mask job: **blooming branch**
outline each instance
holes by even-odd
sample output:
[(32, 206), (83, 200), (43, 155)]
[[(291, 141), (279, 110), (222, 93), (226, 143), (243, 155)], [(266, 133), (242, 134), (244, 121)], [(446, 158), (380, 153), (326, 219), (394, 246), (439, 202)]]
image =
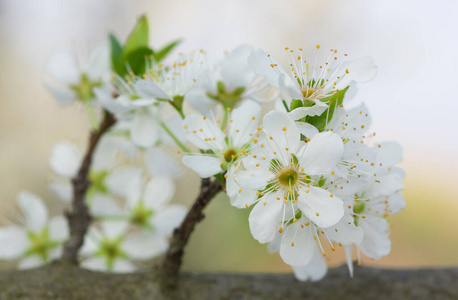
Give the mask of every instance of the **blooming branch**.
[(83, 244), (84, 238), (90, 223), (91, 219), (86, 202), (86, 193), (91, 183), (88, 176), (92, 161), (94, 151), (100, 139), (116, 122), (115, 118), (110, 112), (105, 112), (104, 117), (101, 123), (98, 130), (95, 130), (90, 133), (89, 144), (87, 150), (76, 177), (72, 179), (73, 191), (72, 210), (66, 213), (70, 229), (70, 237), (64, 246), (64, 251), (62, 257), (62, 261), (76, 264), (78, 251)]

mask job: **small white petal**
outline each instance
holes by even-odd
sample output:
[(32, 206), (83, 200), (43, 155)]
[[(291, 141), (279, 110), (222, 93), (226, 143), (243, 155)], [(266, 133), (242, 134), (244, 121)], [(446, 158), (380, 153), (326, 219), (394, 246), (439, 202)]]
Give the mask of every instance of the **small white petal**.
[(153, 217), (152, 224), (155, 229), (159, 235), (166, 236), (171, 235), (174, 229), (180, 226), (187, 213), (187, 209), (182, 205), (171, 205), (166, 208), (162, 210), (157, 212), (155, 216)]
[(366, 219), (359, 219), (359, 226), (364, 230), (364, 236), (363, 240), (359, 246), (362, 252), (367, 256), (374, 259), (381, 259), (382, 256), (388, 255), (391, 250), (391, 240), (390, 240), (387, 232), (388, 228), (388, 223), (385, 219), (368, 216), (367, 215)]
[[(286, 73), (277, 62), (270, 57), (268, 55), (265, 51), (261, 49), (256, 49), (248, 58), (248, 63), (253, 69), (255, 73), (260, 74), (264, 76), (264, 80), (271, 85), (277, 87), (279, 86), (279, 74)], [(277, 65), (274, 70), (271, 65)]]
[(26, 226), (30, 230), (34, 232), (41, 232), (46, 225), (48, 220), (48, 212), (47, 208), (43, 202), (41, 198), (31, 193), (23, 191), (18, 196), (18, 204), (22, 211), (25, 217)]
[(166, 205), (173, 197), (175, 190), (175, 186), (174, 182), (171, 178), (161, 177), (153, 177), (147, 184), (145, 188), (144, 198), (143, 200), (146, 207), (155, 209), (159, 209)]
[(80, 79), (80, 73), (78, 65), (76, 59), (74, 55), (68, 52), (58, 52), (49, 57), (46, 67), (49, 74), (56, 79), (68, 85), (73, 85), (78, 83)]
[(203, 178), (207, 178), (218, 173), (222, 172), (221, 163), (222, 163), (221, 159), (212, 156), (196, 155), (188, 155), (183, 158), (183, 164), (195, 171), (199, 176)]
[(297, 204), (301, 211), (313, 222), (319, 227), (326, 228), (335, 225), (340, 221), (344, 214), (343, 201), (336, 196), (331, 197), (331, 193), (321, 188), (313, 187), (303, 187), (310, 192), (305, 191), (300, 193)]
[(110, 63), (111, 65), (110, 56), (110, 49), (108, 43), (104, 43), (96, 48), (91, 54), (88, 65), (86, 71), (88, 75), (92, 80), (96, 81), (106, 77), (110, 75)]
[(71, 203), (73, 196), (73, 188), (70, 182), (51, 182), (49, 186), (51, 191), (58, 199), (65, 203)]
[(131, 129), (131, 138), (133, 142), (137, 145), (146, 148), (153, 147), (158, 140), (160, 135), (160, 126), (151, 114), (144, 110), (140, 110), (135, 113)]
[(18, 264), (18, 269), (23, 270), (36, 268), (41, 266), (45, 264), (45, 263), (40, 256), (36, 255), (31, 255), (33, 256), (26, 257), (20, 260)]
[(174, 100), (164, 91), (163, 87), (162, 89), (158, 84), (151, 80), (147, 80), (141, 79), (135, 83), (135, 87), (141, 97), (145, 98), (166, 99)]
[(68, 222), (64, 216), (55, 216), (50, 219), (50, 220), (48, 224), (49, 236), (51, 240), (55, 241), (64, 242), (69, 236), (69, 229)]
[(298, 128), (299, 132), (307, 138), (308, 138), (312, 139), (315, 135), (319, 133), (318, 129), (314, 126), (308, 123), (300, 122), (295, 122), (295, 123)]
[(235, 174), (235, 179), (236, 183), (240, 185), (243, 189), (260, 190), (264, 189), (267, 185), (269, 181), (273, 180), (275, 178), (275, 174), (266, 170), (259, 168), (249, 168), (251, 169), (237, 171)]
[(295, 276), (297, 280), (304, 282), (309, 280), (313, 282), (319, 281), (319, 280), (323, 279), (327, 272), (327, 266), (320, 251), (315, 246), (315, 250), (311, 260), (307, 265), (293, 267), (293, 271)]
[(281, 219), (281, 215), (284, 202), (276, 199), (276, 193), (272, 193), (261, 198), (251, 212), (249, 216), (249, 224), (251, 233), (255, 239), (261, 243), (265, 243), (270, 242), (275, 238), (276, 233), (279, 229)]
[(302, 218), (296, 222), (291, 224), (287, 228), (282, 239), (280, 247), (280, 255), (284, 262), (292, 266), (303, 266), (307, 264), (311, 261), (316, 246), (313, 237), (310, 226), (314, 225), (304, 226), (303, 223)]
[(161, 176), (174, 178), (179, 177), (182, 173), (182, 169), (173, 158), (166, 153), (160, 149), (156, 148), (151, 148), (147, 150), (145, 155), (145, 159), (147, 167), (150, 173), (155, 176)]
[(291, 117), (290, 118), (294, 120), (298, 120), (303, 118), (307, 116), (320, 116), (328, 107), (327, 105), (320, 101), (316, 101), (316, 105), (309, 107), (300, 107), (296, 108), (287, 114)]
[(4, 260), (8, 260), (17, 258), (23, 255), (30, 245), (26, 230), (18, 226), (14, 225), (0, 227), (0, 259)]
[(82, 159), (82, 155), (78, 149), (75, 145), (69, 142), (65, 141), (59, 142), (53, 147), (50, 162), (50, 166), (53, 171), (57, 174), (61, 176), (70, 178), (74, 177), (77, 173)]
[(51, 83), (44, 79), (43, 83), (46, 89), (58, 100), (61, 105), (67, 105), (71, 103), (77, 98), (75, 92), (65, 87), (61, 87)]
[(349, 73), (344, 76), (343, 77), (336, 86), (336, 90), (341, 90), (348, 86), (352, 81), (363, 83), (372, 80), (376, 76), (377, 72), (377, 67), (375, 63), (371, 57), (364, 57), (343, 63), (339, 70), (344, 70), (348, 69)]
[(129, 258), (141, 260), (147, 260), (155, 257), (162, 254), (167, 250), (168, 244), (167, 240), (164, 237), (143, 231), (140, 231), (129, 234), (125, 239), (122, 245), (123, 250), (129, 257)]
[(301, 165), (305, 168), (305, 172), (310, 175), (329, 174), (332, 170), (336, 168), (337, 163), (341, 160), (344, 149), (342, 141), (339, 135), (331, 132), (321, 132), (323, 133), (316, 134), (307, 145), (307, 147), (303, 156), (299, 158)]
[(131, 166), (123, 166), (116, 169), (109, 173), (105, 180), (105, 184), (109, 191), (115, 195), (126, 198), (128, 194), (128, 187), (132, 179), (141, 176), (142, 170), (139, 168)]
[[(289, 160), (289, 153), (297, 153), (300, 145), (300, 134), (298, 129), (295, 123), (286, 113), (278, 111), (273, 110), (268, 113), (264, 116), (263, 122), (265, 135), (272, 138), (272, 140), (267, 139), (267, 143), (271, 144), (272, 149), (277, 149), (280, 151), (287, 151), (284, 149), (288, 148), (287, 153)], [(289, 164), (289, 161), (283, 163)]]
[(261, 113), (261, 108), (258, 104), (250, 100), (243, 102), (238, 108), (234, 109), (231, 115), (232, 123), (230, 123), (229, 137), (231, 138), (233, 147), (239, 148), (251, 141), (251, 135), (256, 131)]
[(247, 45), (241, 45), (233, 50), (226, 56), (221, 65), (221, 76), (226, 87), (230, 90), (242, 87), (246, 87), (254, 80), (255, 74), (251, 67), (248, 63), (248, 57), (254, 51), (251, 47)]

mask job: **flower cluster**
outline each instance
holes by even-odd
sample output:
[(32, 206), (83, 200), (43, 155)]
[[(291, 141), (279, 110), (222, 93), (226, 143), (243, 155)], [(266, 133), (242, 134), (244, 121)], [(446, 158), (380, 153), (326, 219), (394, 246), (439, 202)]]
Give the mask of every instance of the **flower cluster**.
[[(185, 206), (168, 203), (174, 196), (175, 180), (181, 173), (181, 169), (163, 148), (177, 147), (183, 163), (203, 178), (212, 178), (220, 182), (232, 205), (239, 209), (251, 209), (248, 220), (251, 235), (259, 242), (268, 245), (269, 251), (278, 252), (285, 263), (291, 265), (298, 280), (320, 280), (326, 273), (327, 267), (324, 258), (338, 247), (345, 247), (350, 274), (353, 274), (353, 254), (361, 261), (361, 253), (373, 259), (379, 259), (390, 252), (389, 225), (387, 218), (406, 207), (401, 191), (404, 171), (396, 165), (402, 161), (402, 148), (395, 142), (375, 142), (375, 133), (370, 132), (371, 117), (364, 103), (348, 108), (348, 99), (354, 97), (356, 84), (369, 81), (376, 75), (376, 67), (371, 58), (364, 58), (341, 61), (335, 49), (331, 49), (323, 62), (318, 58), (321, 50), (309, 61), (304, 57), (303, 49), (293, 50), (285, 47), (289, 64), (285, 69), (263, 50), (244, 45), (237, 47), (215, 64), (208, 63), (204, 50), (179, 55), (176, 59), (165, 60), (178, 41), (156, 50), (149, 47), (146, 21), (143, 17), (124, 45), (111, 35), (109, 44), (96, 50), (86, 67), (80, 67), (71, 55), (60, 53), (50, 59), (47, 70), (54, 83), (46, 82), (47, 89), (63, 104), (77, 99), (87, 107), (94, 129), (98, 129), (102, 114), (116, 119), (116, 124), (100, 140), (94, 150), (87, 179), (91, 183), (84, 196), (92, 221), (80, 253), (81, 265), (90, 269), (121, 272), (135, 271), (139, 263), (157, 257), (166, 251), (172, 231), (180, 225), (186, 214)], [(24, 226), (9, 225), (0, 229), (0, 243), (8, 246), (0, 249), (0, 259), (20, 259), (19, 267), (32, 267), (58, 257), (63, 243), (69, 235), (63, 217), (47, 221), (47, 210), (39, 198), (23, 192), (18, 200), (25, 217)], [(87, 162), (78, 146), (63, 140), (54, 147), (50, 163), (54, 175), (49, 187), (58, 198), (67, 204), (75, 200), (74, 180)], [(275, 108), (263, 114), (261, 104), (274, 103)]]

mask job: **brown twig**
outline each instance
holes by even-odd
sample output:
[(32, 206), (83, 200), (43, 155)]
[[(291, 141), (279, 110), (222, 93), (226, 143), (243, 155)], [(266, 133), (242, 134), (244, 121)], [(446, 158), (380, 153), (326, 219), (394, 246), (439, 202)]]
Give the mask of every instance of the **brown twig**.
[(83, 243), (84, 237), (91, 221), (91, 217), (89, 213), (85, 198), (87, 189), (90, 185), (88, 174), (90, 170), (93, 154), (100, 139), (116, 122), (115, 117), (110, 113), (105, 111), (105, 115), (98, 129), (94, 130), (90, 133), (89, 144), (78, 172), (76, 176), (72, 180), (73, 191), (72, 210), (66, 213), (70, 229), (70, 238), (65, 244), (63, 254), (61, 260), (68, 263), (77, 264), (77, 254), (79, 249)]
[(159, 267), (159, 280), (163, 291), (164, 290), (169, 290), (174, 288), (177, 282), (178, 272), (182, 262), (182, 257), (184, 253), (184, 249), (193, 231), (196, 224), (204, 218), (203, 210), (210, 201), (222, 188), (221, 183), (216, 179), (212, 181), (209, 179), (202, 179), (201, 183), (200, 192), (196, 200), (179, 227), (174, 230), (168, 250), (161, 265)]

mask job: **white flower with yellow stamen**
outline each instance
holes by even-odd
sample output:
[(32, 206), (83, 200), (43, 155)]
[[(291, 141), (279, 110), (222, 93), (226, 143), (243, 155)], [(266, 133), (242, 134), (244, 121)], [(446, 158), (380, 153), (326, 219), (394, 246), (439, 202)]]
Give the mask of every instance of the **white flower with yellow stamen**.
[(186, 100), (203, 114), (207, 114), (209, 111), (208, 107), (214, 107), (219, 103), (225, 107), (236, 108), (241, 101), (249, 99), (258, 102), (267, 102), (275, 99), (278, 94), (274, 88), (262, 80), (262, 76), (255, 73), (248, 63), (248, 58), (253, 51), (253, 48), (247, 45), (241, 45), (228, 53), (221, 63), (216, 65), (214, 69), (207, 69), (198, 80), (196, 87), (186, 94)]
[(28, 192), (21, 192), (18, 197), (17, 201), (19, 206), (23, 213), (23, 226), (11, 224), (0, 227), (0, 260), (19, 260), (18, 269), (24, 269), (35, 268), (60, 257), (62, 250), (62, 245), (69, 236), (69, 231), (67, 221), (63, 216), (54, 216), (48, 220), (48, 210), (41, 198)]
[(233, 175), (234, 169), (241, 158), (248, 154), (250, 150), (252, 140), (256, 141), (257, 132), (261, 129), (258, 125), (261, 112), (260, 106), (255, 102), (248, 100), (229, 114), (228, 119), (227, 131), (221, 129), (220, 122), (211, 117), (211, 119), (205, 116), (194, 114), (188, 115), (184, 121), (185, 127), (187, 134), (188, 140), (201, 150), (207, 151), (207, 153), (189, 154), (183, 158), (183, 163), (196, 172), (203, 178), (209, 177), (227, 170), (226, 178), (227, 182), (226, 190), (234, 206), (243, 207), (246, 203), (240, 203), (241, 197), (245, 199), (251, 199), (245, 201), (254, 201), (256, 198), (256, 192), (243, 193), (239, 193), (240, 187), (234, 181)]
[[(316, 134), (308, 143), (300, 142), (300, 134), (293, 120), (285, 113), (277, 111), (272, 111), (264, 116), (262, 135), (257, 148), (253, 150), (251, 156), (243, 159), (240, 166), (235, 173), (235, 180), (242, 187), (241, 191), (245, 190), (255, 190), (260, 197), (259, 201), (252, 211), (249, 218), (251, 234), (261, 243), (266, 243), (273, 240), (277, 231), (283, 232), (283, 227), (292, 222), (289, 238), (295, 238), (295, 233), (291, 234), (291, 230), (295, 232), (297, 226), (304, 225), (295, 223), (301, 218), (310, 220), (310, 225), (326, 228), (337, 224), (343, 216), (344, 212), (342, 200), (322, 187), (320, 180), (331, 175), (342, 157), (343, 145), (341, 138), (336, 134), (329, 132)], [(290, 259), (283, 257), (286, 262), (292, 265), (302, 265), (307, 264), (311, 257), (313, 247), (306, 243), (299, 243), (294, 249), (306, 255), (299, 257), (293, 255)]]
[[(337, 107), (332, 118), (325, 127), (324, 130), (336, 133), (341, 137), (344, 144), (344, 152), (342, 158), (335, 171), (336, 176), (341, 176), (346, 177), (351, 176), (366, 177), (372, 175), (376, 167), (376, 150), (367, 145), (368, 136), (367, 132), (370, 126), (371, 119), (366, 107), (363, 104), (347, 111), (344, 107)], [(312, 138), (319, 132), (317, 128), (308, 123), (302, 122), (295, 122), (299, 130), (307, 139)]]
[[(338, 91), (344, 89), (354, 82), (366, 82), (374, 78), (376, 74), (376, 66), (371, 58), (363, 58), (348, 62), (338, 63), (337, 50), (332, 49), (326, 61), (322, 64), (317, 64), (317, 57), (311, 64), (305, 60), (302, 54), (302, 49), (299, 49), (299, 53), (295, 54), (293, 50), (285, 48), (288, 54), (290, 75), (272, 58), (264, 51), (259, 49), (249, 56), (249, 61), (255, 71), (256, 72), (263, 75), (266, 82), (280, 89), (281, 95), (288, 105), (294, 100), (301, 100), (305, 106), (294, 109), (291, 113), (291, 117), (296, 120), (308, 115), (321, 115), (328, 108), (328, 103), (322, 102), (323, 99), (333, 95)], [(316, 49), (320, 49), (319, 44)]]

